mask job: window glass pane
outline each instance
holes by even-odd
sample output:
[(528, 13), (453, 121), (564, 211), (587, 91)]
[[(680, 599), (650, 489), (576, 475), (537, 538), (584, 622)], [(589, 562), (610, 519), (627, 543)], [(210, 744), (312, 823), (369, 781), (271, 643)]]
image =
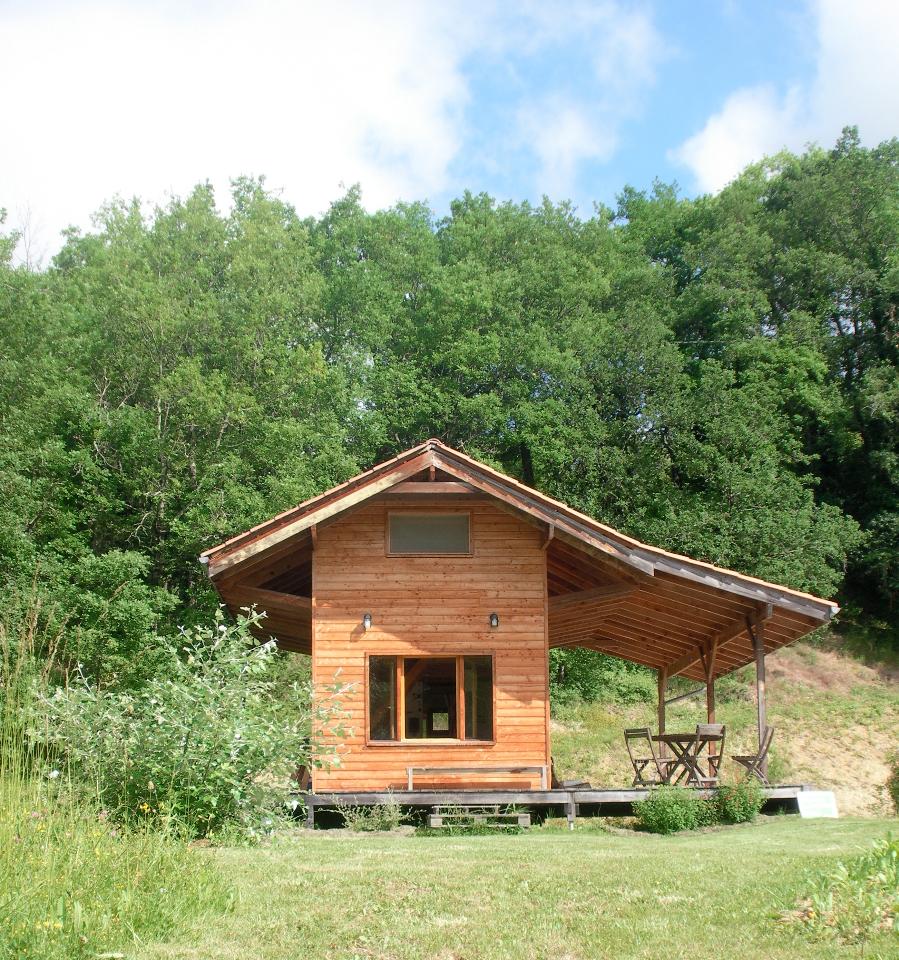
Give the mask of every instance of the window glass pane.
[(405, 737), (412, 739), (457, 738), (456, 658), (404, 658), (405, 689)]
[(389, 517), (389, 530), (390, 554), (466, 554), (470, 553), (469, 515), (465, 513), (442, 514), (392, 513)]
[(493, 740), (493, 693), (492, 658), (488, 656), (464, 657), (465, 730), (465, 739)]
[(369, 659), (369, 735), (371, 740), (386, 741), (396, 740), (396, 657), (372, 656)]

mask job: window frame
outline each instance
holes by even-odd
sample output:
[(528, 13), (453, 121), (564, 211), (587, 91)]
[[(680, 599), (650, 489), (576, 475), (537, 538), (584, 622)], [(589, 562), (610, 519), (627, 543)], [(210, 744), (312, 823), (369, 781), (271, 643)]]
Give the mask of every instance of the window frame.
[[(412, 652), (408, 651), (370, 651), (365, 653), (364, 678), (364, 704), (365, 746), (394, 748), (409, 747), (486, 747), (495, 745), (497, 732), (496, 723), (496, 651), (474, 650), (459, 654)], [(457, 724), (456, 737), (405, 738), (405, 667), (403, 662), (407, 659), (455, 659), (456, 672)], [(489, 657), (491, 662), (491, 717), (492, 739), (486, 740), (465, 738), (464, 662), (466, 657)], [(395, 657), (396, 680), (395, 684), (396, 698), (395, 721), (398, 740), (375, 740), (371, 738), (370, 717), (371, 704), (370, 657)]]
[[(393, 558), (470, 558), (474, 556), (474, 539), (472, 527), (472, 511), (468, 509), (458, 509), (410, 508), (402, 509), (387, 509), (387, 516), (385, 526), (385, 556)], [(468, 519), (468, 552), (420, 552), (410, 553), (393, 551), (391, 547), (391, 518), (395, 515), (407, 516), (414, 515), (425, 517), (430, 516), (465, 515)]]

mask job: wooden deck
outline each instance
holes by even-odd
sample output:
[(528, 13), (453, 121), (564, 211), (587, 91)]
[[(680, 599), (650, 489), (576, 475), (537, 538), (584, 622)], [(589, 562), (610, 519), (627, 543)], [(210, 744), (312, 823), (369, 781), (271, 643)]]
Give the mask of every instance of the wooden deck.
[[(646, 797), (650, 791), (645, 788), (617, 789), (484, 790), (400, 790), (388, 792), (338, 792), (299, 794), (305, 804), (307, 826), (314, 827), (316, 811), (335, 810), (339, 806), (370, 806), (393, 802), (402, 807), (427, 808), (438, 806), (461, 806), (514, 805), (547, 812), (552, 815), (565, 815), (571, 823), (576, 816), (628, 816), (632, 814), (632, 805)], [(775, 785), (762, 790), (766, 798), (766, 808), (798, 809), (798, 793), (815, 788), (808, 784)], [(701, 796), (714, 796), (716, 788), (695, 791)]]

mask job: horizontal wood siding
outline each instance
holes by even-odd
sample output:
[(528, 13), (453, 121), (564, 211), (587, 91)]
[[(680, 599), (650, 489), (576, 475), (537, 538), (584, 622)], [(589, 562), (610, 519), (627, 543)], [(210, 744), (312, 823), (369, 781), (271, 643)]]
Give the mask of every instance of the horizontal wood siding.
[[(316, 792), (405, 789), (407, 766), (532, 766), (548, 764), (547, 701), (546, 575), (542, 533), (531, 524), (487, 502), (465, 505), (471, 514), (472, 557), (387, 557), (384, 534), (388, 510), (397, 510), (396, 503), (377, 499), (321, 529), (314, 556), (313, 678), (321, 686), (336, 680), (353, 685), (341, 704), (347, 715), (347, 736), (331, 744), (339, 751), (340, 763), (313, 775)], [(408, 656), (482, 654), (494, 655), (495, 723), (494, 743), (367, 744), (365, 656), (373, 654)], [(538, 776), (501, 774), (438, 776), (416, 774), (416, 785), (540, 787)], [(413, 509), (459, 511), (459, 505), (429, 499)], [(366, 633), (361, 624), (365, 612), (372, 613), (373, 627)], [(488, 619), (491, 612), (499, 614), (500, 626), (491, 630)]]

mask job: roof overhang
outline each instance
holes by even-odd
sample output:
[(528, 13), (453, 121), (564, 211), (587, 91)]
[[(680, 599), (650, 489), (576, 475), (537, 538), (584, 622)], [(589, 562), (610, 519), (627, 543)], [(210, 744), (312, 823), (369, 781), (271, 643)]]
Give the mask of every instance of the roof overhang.
[(439, 442), (432, 439), (314, 498), (204, 552), (199, 559), (207, 565), (208, 575), (214, 579), (232, 568), (284, 543), (297, 535), (432, 466), (462, 480), (576, 541), (595, 549), (637, 576), (653, 576), (659, 571), (735, 594), (757, 602), (774, 604), (827, 622), (839, 609), (837, 603), (642, 543), (625, 535)]
[(544, 528), (552, 555), (572, 557), (571, 550), (585, 556), (599, 574), (584, 600), (571, 599), (550, 610), (550, 645), (583, 645), (651, 666), (700, 677), (703, 644), (720, 645), (720, 672), (726, 672), (751, 659), (751, 623), (769, 624), (766, 635), (772, 648), (787, 643), (829, 621), (840, 609), (834, 602), (642, 543), (577, 511), (436, 440), (432, 439), (204, 552), (200, 558), (225, 598), (224, 586), (231, 584), (230, 605), (247, 596), (245, 587), (235, 588), (244, 571), (257, 571), (252, 587), (265, 585), (258, 571), (277, 573), (280, 567), (267, 559), (281, 557), (295, 546), (310, 549), (317, 527), (423, 473), (439, 471)]

